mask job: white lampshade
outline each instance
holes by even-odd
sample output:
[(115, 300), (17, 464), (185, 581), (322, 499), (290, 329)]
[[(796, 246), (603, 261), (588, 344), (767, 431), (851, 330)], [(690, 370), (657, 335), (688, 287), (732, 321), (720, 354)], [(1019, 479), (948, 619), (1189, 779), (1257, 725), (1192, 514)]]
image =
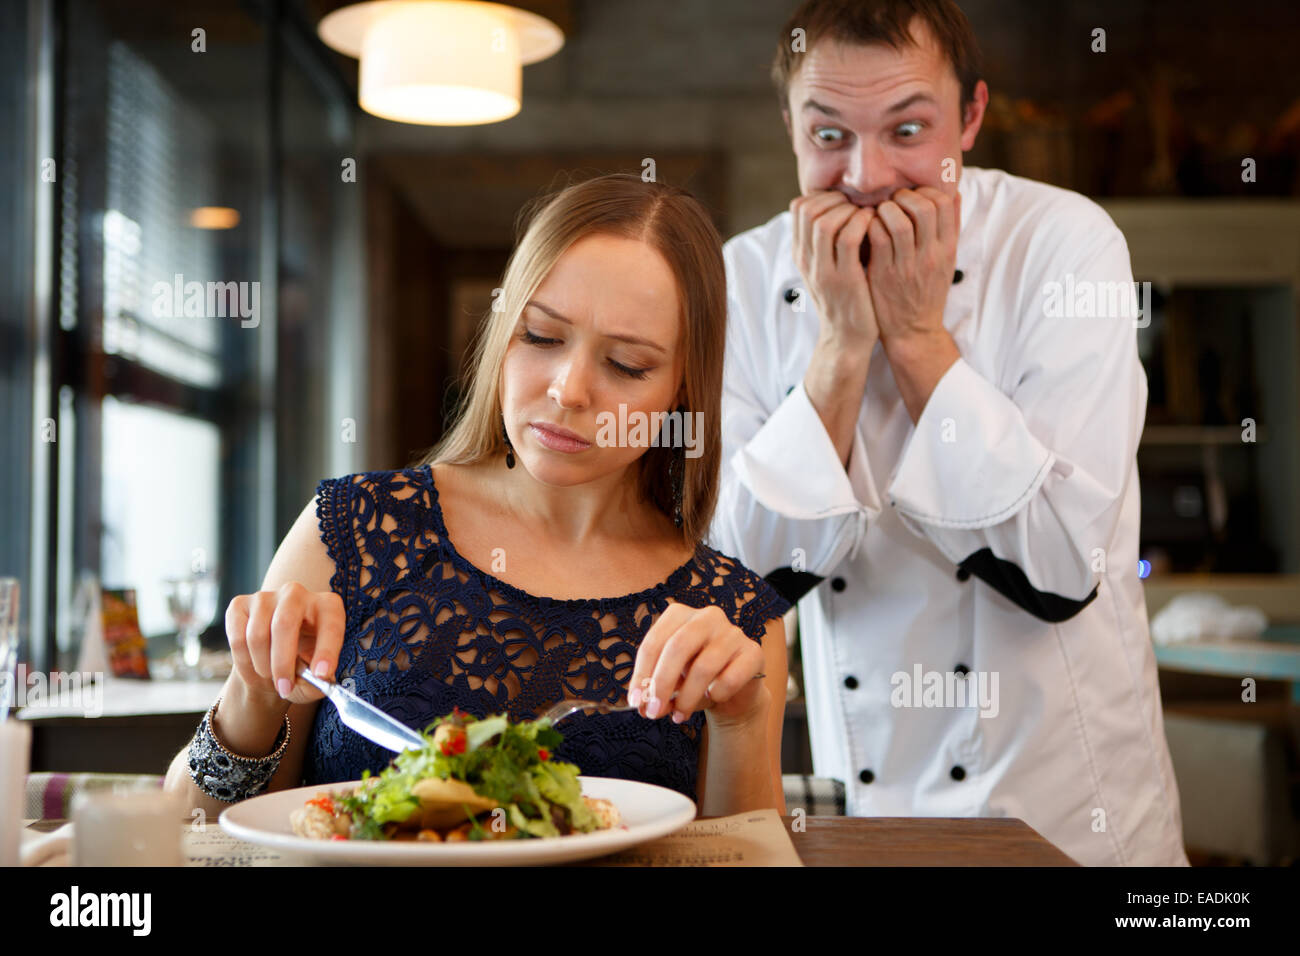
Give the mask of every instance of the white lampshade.
[(374, 0), (345, 7), (326, 16), (317, 29), (323, 42), (344, 54), (360, 58), (359, 105), (369, 113), (389, 120), (429, 125), (467, 125), (504, 121), (519, 112), (521, 105), (522, 66), (548, 57), (563, 47), (563, 34), (555, 24), (540, 16), (505, 5), (467, 0)]

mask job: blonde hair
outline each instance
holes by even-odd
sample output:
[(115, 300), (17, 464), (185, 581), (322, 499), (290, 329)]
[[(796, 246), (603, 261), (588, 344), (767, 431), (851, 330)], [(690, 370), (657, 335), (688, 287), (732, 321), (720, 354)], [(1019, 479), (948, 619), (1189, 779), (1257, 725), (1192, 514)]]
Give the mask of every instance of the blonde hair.
[[(684, 189), (617, 173), (577, 183), (525, 207), (519, 222), (528, 224), (506, 267), (497, 309), (487, 313), (478, 333), (469, 364), (469, 381), (453, 427), (417, 464), (470, 464), (502, 454), (505, 450), (499, 394), (505, 352), (525, 306), (562, 254), (579, 239), (600, 234), (642, 241), (662, 255), (675, 277), (682, 306), (683, 400), (686, 414), (702, 413), (701, 455), (695, 458), (683, 457), (681, 534), (687, 545), (704, 539), (716, 503), (721, 455), (720, 412), (727, 306), (721, 237), (703, 206)], [(674, 505), (668, 467), (676, 449), (662, 445), (648, 447), (638, 460), (642, 498), (672, 517)]]

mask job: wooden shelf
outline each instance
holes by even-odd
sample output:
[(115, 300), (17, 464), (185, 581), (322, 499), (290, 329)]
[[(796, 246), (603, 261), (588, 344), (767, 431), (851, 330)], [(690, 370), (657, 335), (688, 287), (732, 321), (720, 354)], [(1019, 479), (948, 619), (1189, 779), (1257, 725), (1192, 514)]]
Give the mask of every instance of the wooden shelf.
[(1271, 284), (1300, 285), (1300, 200), (1277, 197), (1264, 199), (1104, 199), (1098, 201), (1125, 235), (1131, 254), (1134, 277), (1152, 280), (1159, 285), (1209, 286), (1214, 285), (1245, 286)]
[(1180, 445), (1244, 445), (1264, 443), (1269, 438), (1265, 429), (1256, 429), (1256, 443), (1242, 442), (1242, 428), (1235, 425), (1215, 426), (1158, 425), (1145, 427), (1138, 446), (1159, 445), (1163, 446)]
[(1244, 675), (1263, 680), (1279, 680), (1291, 683), (1291, 703), (1300, 704), (1300, 626), (1276, 626), (1267, 628), (1258, 640), (1197, 641), (1155, 646), (1154, 651), (1158, 665), (1163, 669), (1240, 678)]
[(1231, 605), (1251, 605), (1259, 607), (1273, 625), (1300, 624), (1300, 574), (1255, 575), (1245, 574), (1167, 574), (1145, 579), (1143, 583), (1149, 617), (1153, 616), (1176, 595), (1188, 592), (1201, 592), (1215, 594)]

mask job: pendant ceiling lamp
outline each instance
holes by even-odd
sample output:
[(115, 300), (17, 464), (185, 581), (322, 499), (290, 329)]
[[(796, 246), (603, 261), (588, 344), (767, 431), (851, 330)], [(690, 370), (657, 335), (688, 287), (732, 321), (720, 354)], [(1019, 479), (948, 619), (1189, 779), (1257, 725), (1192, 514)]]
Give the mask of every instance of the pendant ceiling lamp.
[(346, 55), (359, 58), (359, 104), (363, 110), (384, 119), (424, 125), (467, 125), (497, 122), (514, 116), (521, 108), (522, 66), (550, 57), (562, 47), (565, 39), (558, 26), (544, 17), (503, 4), (462, 0), (374, 0), (340, 8), (322, 19), (317, 30), (323, 43)]

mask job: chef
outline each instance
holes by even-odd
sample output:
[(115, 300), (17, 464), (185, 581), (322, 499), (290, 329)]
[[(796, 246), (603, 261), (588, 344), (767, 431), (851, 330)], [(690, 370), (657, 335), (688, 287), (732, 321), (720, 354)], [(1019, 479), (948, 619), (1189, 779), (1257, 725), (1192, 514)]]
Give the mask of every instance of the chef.
[(815, 774), (844, 781), (849, 815), (1019, 817), (1072, 858), (1088, 865), (1186, 865), (1177, 788), (1169, 756), (1138, 563), (1139, 495), (1136, 453), (1148, 396), (1134, 329), (1143, 319), (1124, 238), (1102, 208), (1076, 193), (994, 170), (960, 166), (962, 153), (973, 146), (988, 100), (969, 23), (952, 2), (810, 0), (786, 24), (773, 68), (802, 191), (787, 211), (727, 242), (729, 313), (722, 420), (724, 475), (711, 541), (798, 599), (805, 691)]

